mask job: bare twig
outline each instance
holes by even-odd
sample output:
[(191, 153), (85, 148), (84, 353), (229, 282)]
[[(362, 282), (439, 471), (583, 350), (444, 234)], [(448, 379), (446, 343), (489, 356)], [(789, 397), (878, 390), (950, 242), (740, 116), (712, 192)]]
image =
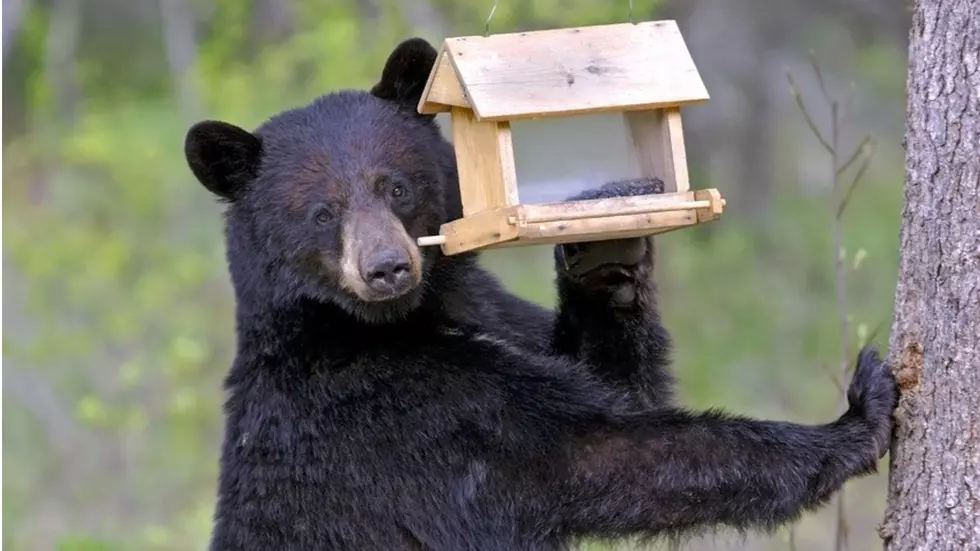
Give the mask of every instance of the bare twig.
[[(847, 316), (846, 274), (844, 268), (842, 212), (837, 208), (841, 215), (835, 214), (832, 228), (833, 232), (834, 257), (837, 287), (837, 296), (842, 338), (841, 345), (841, 362), (840, 367), (842, 383), (846, 376), (850, 353), (848, 345), (849, 327)], [(840, 186), (840, 177), (838, 173), (840, 126), (838, 107), (837, 101), (832, 101), (832, 145), (830, 173), (833, 181), (833, 195), (836, 199)], [(846, 515), (845, 496), (842, 488), (837, 497), (836, 516), (835, 551), (845, 551), (849, 549), (848, 542), (848, 529), (846, 521)], [(841, 408), (846, 406), (846, 393), (842, 393), (840, 398)], [(815, 59), (813, 66), (817, 67)]]
[(876, 147), (876, 141), (870, 140), (865, 147), (861, 148), (862, 156), (861, 154), (862, 161), (855, 175), (840, 201), (836, 218), (841, 218), (849, 203), (854, 192), (862, 180), (862, 178), (868, 167), (872, 156)]
[(840, 115), (842, 120), (846, 120), (846, 117), (850, 114), (850, 110), (852, 103), (854, 95), (856, 92), (856, 84), (852, 81), (849, 86), (846, 94), (843, 100)]
[(792, 94), (805, 119), (813, 134), (828, 152), (832, 152), (833, 148), (822, 135), (809, 113), (795, 84), (792, 74), (787, 70), (787, 77)]
[(837, 176), (842, 175), (857, 159), (862, 157), (862, 154), (867, 155), (865, 147), (873, 142), (871, 135), (866, 135), (855, 149), (852, 154), (837, 170)]
[[(832, 227), (837, 298), (841, 336), (841, 349), (839, 377), (827, 372), (840, 394), (839, 408), (846, 407), (847, 396), (844, 382), (850, 370), (850, 327), (847, 304), (845, 256), (843, 246), (843, 215), (870, 162), (876, 144), (870, 136), (866, 137), (842, 163), (840, 149), (841, 129), (845, 115), (849, 111), (854, 91), (853, 82), (842, 104), (829, 94), (818, 62), (811, 51), (809, 58), (820, 90), (831, 111), (830, 132), (829, 140), (821, 133), (804, 103), (791, 73), (787, 72), (791, 92), (807, 124), (814, 135), (830, 156), (830, 176), (832, 183), (832, 195), (835, 205)], [(843, 488), (837, 495), (836, 518), (835, 551), (846, 551), (848, 547), (848, 528)], [(842, 175), (860, 158), (860, 163), (857, 173), (845, 189), (842, 185)]]
[(808, 58), (812, 66), (821, 91), (826, 102), (833, 103), (825, 85), (823, 77), (815, 54), (812, 50), (808, 52)]

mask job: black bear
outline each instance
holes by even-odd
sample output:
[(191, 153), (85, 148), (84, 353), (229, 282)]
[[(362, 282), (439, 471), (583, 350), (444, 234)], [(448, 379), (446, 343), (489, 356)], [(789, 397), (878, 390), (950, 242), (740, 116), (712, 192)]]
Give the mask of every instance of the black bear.
[[(833, 422), (814, 426), (750, 419), (717, 412), (692, 412), (674, 405), (668, 371), (670, 339), (659, 318), (651, 270), (654, 252), (651, 239), (618, 240), (555, 247), (559, 304), (555, 313), (514, 297), (477, 264), (475, 253), (446, 257), (436, 247), (418, 248), (414, 238), (437, 232), (440, 224), (461, 216), (454, 156), (432, 117), (418, 114), (415, 108), (437, 53), (426, 41), (411, 38), (393, 50), (376, 85), (369, 90), (336, 92), (274, 116), (253, 132), (219, 121), (199, 121), (188, 132), (184, 150), (191, 170), (204, 187), (226, 203), (225, 233), (230, 275), (236, 296), (237, 352), (226, 381), (225, 428), (211, 547), (212, 551), (411, 550), (558, 550), (582, 538), (679, 536), (704, 528), (771, 529), (824, 503), (849, 478), (872, 472), (887, 448), (896, 393), (893, 375), (873, 349), (861, 350), (848, 393), (849, 409)], [(613, 183), (578, 198), (663, 191), (658, 180)]]

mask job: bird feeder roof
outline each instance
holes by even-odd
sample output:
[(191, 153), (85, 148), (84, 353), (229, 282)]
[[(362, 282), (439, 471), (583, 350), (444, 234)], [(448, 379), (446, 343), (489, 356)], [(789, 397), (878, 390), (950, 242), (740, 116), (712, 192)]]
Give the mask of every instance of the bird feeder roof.
[(694, 104), (706, 101), (709, 95), (675, 21), (658, 21), (589, 26), (482, 36), (453, 37), (445, 40), (437, 62), (433, 68), (418, 107), (420, 114), (450, 111), (454, 106), (472, 109), (477, 120), (497, 121), (661, 108)]

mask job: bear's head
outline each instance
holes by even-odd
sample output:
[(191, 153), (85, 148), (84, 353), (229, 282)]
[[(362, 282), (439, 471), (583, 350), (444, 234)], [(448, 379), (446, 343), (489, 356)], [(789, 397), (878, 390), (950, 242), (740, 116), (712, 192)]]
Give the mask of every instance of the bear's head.
[(227, 204), (226, 235), (231, 276), (240, 302), (313, 300), (333, 303), (364, 322), (384, 322), (401, 319), (423, 301), (425, 279), (441, 253), (437, 247), (418, 248), (416, 238), (437, 233), (441, 224), (462, 216), (452, 147), (440, 133), (433, 116), (418, 114), (417, 105), (438, 52), (427, 42), (415, 37), (398, 45), (388, 58), (379, 81), (368, 91), (345, 90), (320, 97), (308, 105), (276, 114), (252, 133), (225, 121), (202, 121), (191, 127), (186, 136), (185, 155), (191, 171), (205, 188)]

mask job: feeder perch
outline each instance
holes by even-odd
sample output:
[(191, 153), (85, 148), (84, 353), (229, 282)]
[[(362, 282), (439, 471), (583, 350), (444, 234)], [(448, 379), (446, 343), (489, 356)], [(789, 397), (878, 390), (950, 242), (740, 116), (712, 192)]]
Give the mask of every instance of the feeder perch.
[[(680, 107), (705, 102), (709, 97), (675, 21), (663, 20), (446, 39), (417, 106), (421, 114), (450, 113), (464, 217), (441, 225), (440, 235), (418, 238), (419, 246), (440, 246), (448, 256), (475, 249), (542, 244), (570, 243), (652, 235), (718, 219), (725, 203), (716, 189), (690, 190)], [(641, 176), (661, 178), (665, 187), (663, 194), (522, 205), (519, 200), (510, 123), (514, 120), (620, 112)]]

